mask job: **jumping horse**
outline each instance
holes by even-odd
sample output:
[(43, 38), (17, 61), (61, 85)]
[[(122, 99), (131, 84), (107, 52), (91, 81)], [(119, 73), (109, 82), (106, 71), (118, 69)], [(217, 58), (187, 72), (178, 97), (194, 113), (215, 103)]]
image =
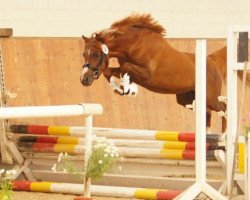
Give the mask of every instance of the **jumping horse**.
[[(85, 49), (83, 54), (85, 61), (80, 78), (81, 83), (85, 86), (90, 86), (94, 80), (98, 79), (101, 74), (103, 74), (114, 90), (116, 92), (122, 95), (129, 94), (135, 94), (137, 91), (133, 84), (135, 83), (153, 92), (167, 94), (176, 94), (177, 103), (185, 107), (188, 104), (192, 104), (195, 97), (195, 54), (181, 52), (173, 48), (164, 37), (166, 33), (165, 29), (154, 20), (149, 14), (139, 15), (135, 14), (125, 18), (112, 24), (110, 28), (101, 31), (92, 35), (90, 38), (82, 36), (85, 42)], [(223, 82), (226, 76), (226, 46), (207, 56), (207, 123), (207, 127), (211, 127), (211, 111), (221, 111), (225, 112), (226, 108), (226, 103), (218, 101), (218, 96), (220, 96)], [(120, 68), (112, 68), (108, 67), (111, 56), (117, 58)], [(222, 130), (225, 131), (226, 125), (224, 118)]]

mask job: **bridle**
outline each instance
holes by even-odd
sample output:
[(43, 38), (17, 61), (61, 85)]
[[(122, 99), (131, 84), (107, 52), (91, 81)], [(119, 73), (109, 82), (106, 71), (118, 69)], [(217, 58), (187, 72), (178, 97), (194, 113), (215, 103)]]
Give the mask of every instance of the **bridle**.
[(93, 76), (96, 80), (98, 78), (99, 74), (100, 71), (103, 63), (103, 61), (106, 57), (106, 54), (102, 52), (101, 57), (97, 65), (96, 66), (92, 66), (88, 61), (85, 63), (84, 62), (83, 68), (87, 67), (89, 69), (93, 71)]
[[(102, 48), (101, 57), (97, 65), (96, 66), (92, 66), (89, 62), (90, 50), (89, 48), (88, 55), (88, 61), (83, 64), (83, 68), (85, 68), (85, 67), (93, 71), (93, 78), (96, 79), (98, 78), (103, 62), (107, 57), (108, 51), (109, 51), (107, 46), (103, 44), (102, 43)], [(91, 47), (93, 44), (92, 42)]]

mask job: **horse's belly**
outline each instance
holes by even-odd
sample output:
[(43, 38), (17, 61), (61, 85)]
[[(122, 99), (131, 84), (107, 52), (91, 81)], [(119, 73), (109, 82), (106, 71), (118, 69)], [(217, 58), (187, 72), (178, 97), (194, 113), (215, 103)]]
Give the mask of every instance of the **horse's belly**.
[(181, 82), (173, 81), (165, 81), (153, 80), (149, 80), (138, 84), (147, 89), (154, 92), (166, 94), (174, 94), (183, 93), (195, 89), (195, 84), (191, 81), (185, 81), (185, 80)]
[(147, 87), (150, 87), (152, 91), (163, 93), (175, 94), (182, 93), (195, 89), (195, 69), (193, 65), (177, 65), (176, 63), (175, 67), (168, 67), (168, 65), (165, 67), (159, 67), (155, 69), (156, 70), (152, 72), (152, 76), (147, 80), (146, 81)]

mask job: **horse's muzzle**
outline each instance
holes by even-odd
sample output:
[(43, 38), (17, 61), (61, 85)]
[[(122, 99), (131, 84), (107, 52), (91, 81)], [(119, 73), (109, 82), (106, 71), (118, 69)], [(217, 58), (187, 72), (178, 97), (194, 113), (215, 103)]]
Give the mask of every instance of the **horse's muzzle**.
[(87, 86), (91, 86), (92, 82), (93, 82), (93, 78), (86, 76), (85, 77), (81, 77), (80, 80), (82, 84), (82, 85)]

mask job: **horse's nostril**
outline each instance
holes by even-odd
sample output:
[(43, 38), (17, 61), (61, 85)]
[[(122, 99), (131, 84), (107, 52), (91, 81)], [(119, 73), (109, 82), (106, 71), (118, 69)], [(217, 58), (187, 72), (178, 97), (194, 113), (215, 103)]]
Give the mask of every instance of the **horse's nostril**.
[(86, 85), (89, 81), (89, 78), (87, 77), (84, 78), (84, 82)]
[(83, 77), (85, 76), (81, 76), (80, 81), (82, 85), (86, 86), (90, 86), (91, 85), (93, 80), (92, 77), (87, 76)]

